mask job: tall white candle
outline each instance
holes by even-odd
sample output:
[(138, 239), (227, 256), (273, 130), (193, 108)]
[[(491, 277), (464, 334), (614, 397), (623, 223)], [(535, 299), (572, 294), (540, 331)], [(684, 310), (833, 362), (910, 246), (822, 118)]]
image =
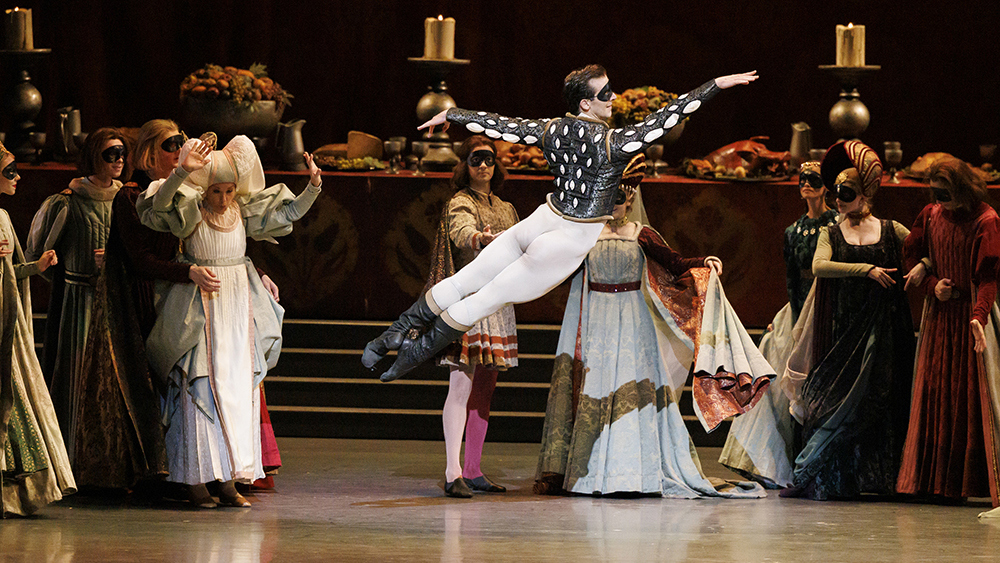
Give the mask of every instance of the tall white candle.
[(440, 21), (438, 18), (429, 17), (425, 19), (425, 32), (424, 55), (424, 59), (435, 59), (439, 57)]
[(454, 59), (455, 20), (451, 17), (440, 19), (440, 28), (439, 57), (442, 59)]
[(852, 67), (857, 66), (865, 66), (865, 26), (851, 23), (846, 26), (840, 25), (836, 26), (837, 41), (836, 46), (836, 65)]
[(5, 10), (3, 30), (4, 34), (3, 41), (3, 48), (9, 50), (28, 50), (33, 49), (33, 31), (32, 26), (31, 9), (16, 8)]

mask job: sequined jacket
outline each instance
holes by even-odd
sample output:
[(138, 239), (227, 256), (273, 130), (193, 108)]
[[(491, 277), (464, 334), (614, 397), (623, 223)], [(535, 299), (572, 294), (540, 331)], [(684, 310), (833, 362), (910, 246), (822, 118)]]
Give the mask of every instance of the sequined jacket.
[(549, 206), (558, 214), (574, 221), (593, 222), (610, 220), (616, 193), (622, 174), (631, 158), (653, 143), (717, 93), (719, 89), (713, 80), (680, 97), (673, 104), (649, 115), (643, 122), (626, 127), (612, 129), (604, 122), (568, 114), (564, 117), (542, 120), (505, 117), (492, 113), (451, 108), (447, 114), (447, 121), (463, 125), (471, 132), (484, 134), (489, 138), (540, 146), (554, 176), (555, 190), (547, 196)]

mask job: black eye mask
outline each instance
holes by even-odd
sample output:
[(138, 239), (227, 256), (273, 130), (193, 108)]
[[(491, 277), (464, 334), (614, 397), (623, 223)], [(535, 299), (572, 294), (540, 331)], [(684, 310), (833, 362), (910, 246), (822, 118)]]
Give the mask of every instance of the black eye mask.
[(168, 153), (172, 153), (175, 152), (181, 148), (186, 140), (186, 136), (182, 133), (180, 134), (169, 137), (162, 142), (160, 146), (162, 150)]
[(483, 149), (472, 151), (467, 160), (468, 165), (472, 168), (477, 168), (484, 163), (488, 167), (494, 166), (495, 162), (495, 155), (491, 150)]
[(0, 172), (5, 179), (13, 181), (17, 176), (18, 172), (15, 161), (10, 163), (10, 164), (3, 168)]
[(127, 156), (127, 148), (123, 145), (117, 145), (108, 148), (101, 152), (101, 156), (102, 160), (107, 163), (116, 163), (120, 158), (124, 160)]
[(604, 102), (610, 101), (613, 95), (613, 92), (610, 85), (609, 81), (601, 90), (593, 96), (598, 100)]
[(844, 184), (838, 184), (835, 186), (836, 190), (836, 198), (841, 201), (848, 203), (853, 201), (857, 198), (858, 194), (854, 189)]
[(799, 187), (801, 188), (808, 184), (814, 189), (818, 190), (823, 188), (823, 181), (821, 175), (818, 173), (810, 171), (801, 172), (799, 179)]
[(953, 199), (950, 193), (947, 189), (936, 188), (932, 188), (933, 193), (936, 201), (944, 203), (950, 202)]

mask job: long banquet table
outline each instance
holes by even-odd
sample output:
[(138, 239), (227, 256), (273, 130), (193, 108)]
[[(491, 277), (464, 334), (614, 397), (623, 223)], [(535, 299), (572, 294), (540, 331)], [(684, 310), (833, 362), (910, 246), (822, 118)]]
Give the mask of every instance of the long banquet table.
[[(389, 320), (407, 307), (424, 287), (436, 227), (442, 206), (451, 193), (448, 173), (428, 173), (421, 177), (405, 171), (393, 176), (384, 172), (324, 173), (324, 191), (311, 211), (278, 245), (250, 241), (248, 252), (256, 264), (270, 275), (281, 288), (281, 302), (290, 318), (362, 320)], [(795, 181), (739, 182), (706, 181), (675, 176), (645, 179), (641, 193), (650, 222), (676, 250), (687, 256), (716, 255), (724, 261), (723, 286), (745, 326), (764, 327), (786, 301), (782, 247), (783, 230), (805, 211)], [(7, 209), (23, 244), (33, 215), (44, 198), (63, 189), (76, 174), (73, 167), (51, 163), (37, 166), (19, 165), (22, 177), (16, 196), (0, 198), (0, 207)], [(875, 200), (875, 214), (910, 226), (929, 196), (923, 185), (906, 179), (899, 184), (884, 183)], [(551, 188), (551, 176), (511, 175), (499, 196), (513, 203), (522, 219), (540, 205)], [(567, 291), (565, 283), (544, 298), (516, 307), (519, 323), (560, 323)], [(297, 194), (308, 180), (304, 172), (267, 171), (267, 184), (286, 183)], [(44, 282), (34, 281), (34, 311), (44, 311), (48, 291)]]

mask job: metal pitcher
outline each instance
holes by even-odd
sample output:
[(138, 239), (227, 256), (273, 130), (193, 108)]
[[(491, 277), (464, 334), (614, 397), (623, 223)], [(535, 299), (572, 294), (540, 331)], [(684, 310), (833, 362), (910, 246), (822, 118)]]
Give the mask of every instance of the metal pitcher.
[(306, 165), (302, 156), (305, 150), (302, 134), (302, 128), (306, 122), (304, 119), (277, 124), (276, 144), (282, 163), (284, 169), (289, 170), (306, 170)]
[(70, 106), (57, 109), (59, 115), (60, 151), (63, 156), (70, 157), (75, 155), (80, 151), (76, 144), (75, 136), (81, 134), (81, 119), (80, 110)]
[(798, 170), (799, 166), (810, 158), (810, 151), (812, 147), (810, 126), (804, 122), (792, 123), (792, 134), (789, 152), (791, 156), (790, 163), (792, 170)]

